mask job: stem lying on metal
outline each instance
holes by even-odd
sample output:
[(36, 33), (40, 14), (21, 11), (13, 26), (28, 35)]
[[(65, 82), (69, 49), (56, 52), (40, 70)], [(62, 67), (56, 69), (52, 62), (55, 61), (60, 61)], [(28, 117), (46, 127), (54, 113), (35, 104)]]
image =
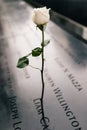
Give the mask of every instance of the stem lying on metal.
[(42, 53), (41, 57), (42, 61), (41, 73), (42, 87), (41, 101), (42, 110), (43, 116), (42, 114), (43, 117), (41, 118), (44, 118), (44, 110), (43, 105), (44, 91), (45, 86), (44, 81), (44, 74), (43, 76), (44, 68), (44, 27), (43, 25), (42, 32)]
[(49, 119), (48, 117), (45, 117), (44, 110), (44, 106), (43, 102), (44, 96), (45, 85), (44, 80), (44, 25), (42, 25), (42, 45), (41, 43), (42, 48), (41, 61), (42, 59), (41, 73), (42, 89), (41, 98), (40, 100), (41, 102), (42, 115), (42, 119), (41, 117), (40, 123), (42, 124), (43, 128), (43, 130), (47, 129), (49, 126), (48, 124), (50, 120)]
[(41, 97), (43, 101), (44, 93), (44, 86), (45, 88), (44, 79), (44, 74), (43, 76), (44, 68), (44, 29), (42, 29), (42, 56), (41, 54), (42, 61), (41, 74), (42, 86), (42, 94)]

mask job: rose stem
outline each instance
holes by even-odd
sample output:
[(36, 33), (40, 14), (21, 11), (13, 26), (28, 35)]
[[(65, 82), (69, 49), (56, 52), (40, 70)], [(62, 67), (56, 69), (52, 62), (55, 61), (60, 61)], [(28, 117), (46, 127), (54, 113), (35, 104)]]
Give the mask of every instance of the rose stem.
[(44, 73), (43, 75), (44, 69), (44, 25), (42, 25), (42, 53), (41, 57), (42, 61), (41, 74), (42, 88), (41, 100), (42, 112), (42, 117), (44, 120), (44, 110), (43, 105), (44, 91), (45, 86), (44, 81)]

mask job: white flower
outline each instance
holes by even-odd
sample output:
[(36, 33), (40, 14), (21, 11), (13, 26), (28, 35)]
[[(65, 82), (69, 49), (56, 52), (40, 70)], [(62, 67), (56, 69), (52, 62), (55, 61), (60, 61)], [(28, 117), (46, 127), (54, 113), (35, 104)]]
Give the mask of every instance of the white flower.
[(45, 8), (47, 7), (44, 7), (40, 8), (35, 8), (33, 13), (33, 17), (31, 18), (33, 18), (33, 22), (37, 25), (41, 25), (46, 24), (48, 23), (50, 18), (49, 11), (50, 9)]

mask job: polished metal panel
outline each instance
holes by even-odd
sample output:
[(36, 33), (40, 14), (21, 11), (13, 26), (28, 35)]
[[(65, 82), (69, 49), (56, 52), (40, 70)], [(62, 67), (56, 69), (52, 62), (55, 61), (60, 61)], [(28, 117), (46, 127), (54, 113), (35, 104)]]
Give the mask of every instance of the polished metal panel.
[[(27, 54), (35, 47), (40, 46), (41, 40), (41, 33), (39, 29), (36, 30), (36, 27), (32, 21), (31, 17), (33, 9), (33, 7), (20, 0), (16, 1), (10, 0), (2, 0), (0, 4), (1, 8), (0, 9), (0, 130), (43, 130), (44, 128), (43, 124), (40, 123), (41, 115), (39, 111), (40, 106), (39, 99), (41, 95), (41, 85), (40, 74), (39, 70), (35, 70), (29, 66), (23, 69), (19, 69), (16, 67), (18, 59), (23, 56)], [(62, 29), (57, 25), (51, 21), (50, 21), (47, 26), (45, 35), (45, 39), (50, 39), (51, 41), (49, 45), (45, 49), (45, 69), (44, 73), (45, 81), (44, 109), (45, 117), (48, 117), (50, 121), (46, 120), (49, 127), (45, 130), (87, 130), (87, 88), (87, 47), (84, 43), (68, 33)], [(40, 57), (31, 59), (30, 56), (30, 64), (36, 67), (40, 67), (41, 63)]]

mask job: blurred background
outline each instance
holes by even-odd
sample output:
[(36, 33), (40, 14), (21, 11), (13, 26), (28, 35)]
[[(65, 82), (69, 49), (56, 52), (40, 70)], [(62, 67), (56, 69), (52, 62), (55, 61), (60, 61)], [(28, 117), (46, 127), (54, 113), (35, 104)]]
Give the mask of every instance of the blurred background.
[(51, 8), (53, 10), (71, 19), (85, 26), (87, 26), (87, 0), (26, 0), (24, 1), (30, 2), (34, 2), (39, 4), (44, 5)]

